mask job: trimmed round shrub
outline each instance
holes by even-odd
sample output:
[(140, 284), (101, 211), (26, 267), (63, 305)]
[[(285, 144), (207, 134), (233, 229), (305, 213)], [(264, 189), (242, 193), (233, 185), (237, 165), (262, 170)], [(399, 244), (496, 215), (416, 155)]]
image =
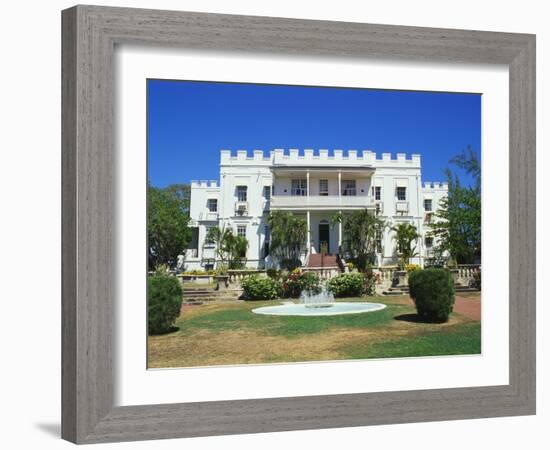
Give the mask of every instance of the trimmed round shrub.
[(360, 296), (364, 293), (365, 287), (365, 281), (364, 276), (360, 273), (354, 272), (352, 273), (347, 273), (339, 275), (329, 280), (327, 286), (329, 291), (332, 292), (335, 297), (353, 297)]
[(317, 274), (312, 272), (303, 272), (298, 269), (288, 275), (284, 280), (282, 285), (284, 297), (292, 298), (296, 298), (300, 297), (301, 293), (305, 291), (314, 294), (320, 293), (322, 289), (321, 280)]
[(176, 277), (166, 275), (162, 275), (158, 273), (148, 278), (148, 333), (152, 335), (165, 333), (169, 331), (178, 317), (180, 313), (182, 301), (182, 288), (180, 283)]
[(250, 300), (269, 300), (279, 298), (281, 295), (281, 284), (276, 280), (268, 277), (264, 278), (255, 275), (244, 277), (241, 283), (243, 290), (243, 298)]
[(419, 316), (427, 321), (436, 322), (444, 322), (448, 321), (449, 315), (452, 312), (455, 298), (455, 289), (453, 279), (450, 273), (446, 269), (430, 268), (429, 269), (415, 270), (409, 273), (408, 280), (410, 295), (414, 302)]

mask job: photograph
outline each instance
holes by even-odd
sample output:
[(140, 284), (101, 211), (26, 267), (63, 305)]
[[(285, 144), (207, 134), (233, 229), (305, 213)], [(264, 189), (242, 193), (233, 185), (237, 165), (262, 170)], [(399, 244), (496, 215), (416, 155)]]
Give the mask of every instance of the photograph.
[(481, 93), (409, 91), (340, 87), (280, 85), (182, 80), (147, 79), (147, 274), (148, 368), (166, 368), (463, 355), (481, 355)]

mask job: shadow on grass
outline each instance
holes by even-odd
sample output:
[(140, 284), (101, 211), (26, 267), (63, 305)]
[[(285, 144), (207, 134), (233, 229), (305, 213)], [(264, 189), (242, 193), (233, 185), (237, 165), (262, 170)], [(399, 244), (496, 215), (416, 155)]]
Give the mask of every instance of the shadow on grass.
[(394, 320), (409, 322), (415, 323), (436, 324), (441, 323), (445, 323), (445, 321), (437, 320), (424, 317), (418, 315), (418, 314), (414, 313), (410, 313), (408, 314), (402, 314), (394, 317)]
[(160, 333), (150, 333), (149, 336), (160, 336), (165, 335), (179, 331), (181, 329), (177, 326), (173, 326)]

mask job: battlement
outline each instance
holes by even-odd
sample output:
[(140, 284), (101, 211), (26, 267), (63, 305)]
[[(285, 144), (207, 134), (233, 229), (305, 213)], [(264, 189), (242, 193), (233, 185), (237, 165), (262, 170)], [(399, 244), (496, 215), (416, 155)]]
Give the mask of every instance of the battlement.
[(422, 183), (422, 189), (425, 190), (448, 190), (448, 183), (446, 182), (436, 182), (426, 181)]
[(345, 152), (343, 149), (335, 149), (331, 152), (327, 149), (306, 149), (302, 151), (296, 148), (284, 149), (278, 148), (265, 153), (260, 149), (255, 149), (251, 153), (243, 149), (238, 150), (234, 153), (228, 149), (221, 150), (221, 165), (305, 165), (317, 165), (325, 163), (329, 165), (353, 165), (357, 164), (375, 167), (387, 166), (410, 167), (420, 168), (421, 158), (419, 154), (412, 154), (409, 159), (405, 153), (397, 153), (393, 159), (391, 153), (382, 153), (379, 159), (376, 152), (367, 149), (363, 150), (350, 149)]
[(196, 180), (192, 180), (191, 183), (191, 187), (194, 188), (219, 188), (218, 181), (216, 180), (202, 180), (198, 181)]

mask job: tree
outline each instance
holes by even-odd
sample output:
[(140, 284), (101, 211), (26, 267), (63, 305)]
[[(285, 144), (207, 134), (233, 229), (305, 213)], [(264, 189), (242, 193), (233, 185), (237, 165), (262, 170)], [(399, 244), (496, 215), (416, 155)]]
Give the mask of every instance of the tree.
[(231, 228), (227, 228), (224, 224), (222, 227), (214, 227), (210, 228), (205, 240), (207, 243), (215, 245), (216, 249), (216, 254), (220, 261), (222, 267), (227, 267), (231, 269), (238, 269), (243, 266), (246, 258), (246, 253), (248, 246), (248, 240), (243, 236), (235, 235)]
[(189, 217), (185, 199), (181, 198), (178, 190), (174, 190), (169, 187), (164, 189), (155, 187), (148, 184), (147, 207), (148, 261), (150, 271), (160, 264), (174, 265), (178, 255), (186, 248), (191, 238), (191, 231), (188, 226)]
[(381, 235), (386, 226), (385, 221), (367, 209), (353, 211), (348, 214), (338, 214), (333, 217), (333, 223), (342, 223), (342, 230), (345, 237), (343, 241), (343, 251), (347, 253), (359, 271), (364, 272), (370, 265), (374, 264), (378, 242)]
[(397, 245), (398, 252), (403, 266), (409, 263), (411, 258), (417, 256), (415, 241), (420, 237), (416, 227), (409, 223), (399, 223), (390, 229), (395, 233), (393, 237)]
[(437, 238), (435, 250), (439, 257), (447, 253), (459, 263), (473, 263), (481, 257), (481, 166), (477, 154), (469, 145), (467, 150), (452, 158), (450, 163), (467, 174), (472, 178), (471, 186), (463, 186), (458, 175), (449, 168), (445, 170), (449, 188), (447, 197), (442, 200), (434, 216), (435, 220), (430, 225), (430, 235)]
[(304, 249), (307, 235), (307, 221), (289, 212), (279, 211), (272, 211), (268, 218), (268, 222), (271, 232), (270, 253), (279, 259), (281, 266), (288, 270), (292, 270), (297, 267), (301, 266), (300, 256)]

